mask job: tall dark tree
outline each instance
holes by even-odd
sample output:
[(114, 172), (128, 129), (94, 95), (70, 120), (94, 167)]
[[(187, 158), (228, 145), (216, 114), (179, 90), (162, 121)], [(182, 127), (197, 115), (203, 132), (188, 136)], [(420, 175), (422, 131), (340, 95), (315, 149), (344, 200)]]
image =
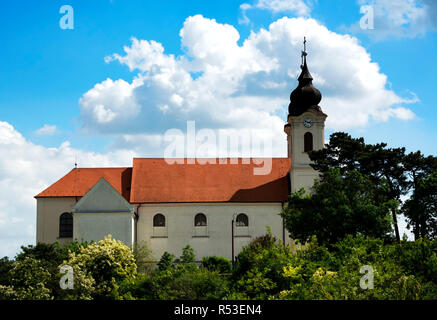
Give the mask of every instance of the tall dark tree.
[[(391, 200), (400, 201), (401, 196), (407, 193), (408, 189), (407, 177), (402, 165), (405, 154), (405, 148), (387, 148), (387, 144), (383, 143), (373, 145), (365, 143), (363, 138), (352, 138), (348, 133), (338, 132), (331, 135), (329, 144), (322, 150), (314, 151), (310, 153), (310, 158), (313, 162), (312, 167), (324, 174), (331, 168), (338, 168), (343, 175), (354, 170), (369, 177), (373, 184), (373, 188), (377, 188), (373, 194), (375, 203), (381, 204)], [(393, 224), (397, 240), (400, 241), (400, 237), (397, 220), (398, 207), (392, 207), (392, 214)]]
[(410, 199), (406, 201), (403, 207), (403, 212), (409, 221), (409, 224), (413, 224), (413, 230), (416, 240), (419, 238), (428, 238), (433, 239), (437, 237), (437, 169), (432, 174), (427, 177), (418, 178), (416, 182), (416, 187)]
[(388, 237), (391, 231), (390, 211), (398, 204), (393, 199), (382, 203), (375, 202), (375, 192), (374, 183), (366, 176), (355, 170), (349, 171), (342, 175), (339, 169), (330, 168), (322, 177), (320, 182), (316, 182), (310, 194), (305, 194), (303, 190), (291, 195), (287, 206), (282, 213), (287, 228), (292, 238), (305, 242), (309, 240), (315, 234), (320, 244), (330, 245), (349, 234), (353, 235), (362, 234), (368, 236), (382, 238)]
[(365, 147), (366, 145), (363, 138), (354, 139), (349, 134), (342, 132), (336, 132), (331, 135), (329, 143), (323, 149), (310, 152), (310, 158), (313, 162), (311, 166), (316, 170), (322, 173), (326, 172), (331, 168), (338, 168), (343, 175), (346, 172), (354, 170), (361, 171), (360, 161), (365, 151)]
[[(407, 176), (402, 164), (405, 156), (405, 148), (388, 148), (384, 142), (380, 144), (372, 145), (366, 145), (365, 150), (360, 160), (361, 164), (361, 172), (368, 175), (375, 183), (382, 181), (384, 181), (388, 187), (384, 198), (395, 200), (400, 204), (401, 202), (401, 196), (406, 194), (408, 190)], [(397, 219), (398, 206), (392, 208), (392, 217), (394, 224), (394, 228), (397, 241), (400, 242), (400, 236)]]
[(431, 156), (426, 157), (419, 151), (417, 152), (408, 154), (404, 158), (403, 165), (408, 177), (409, 188), (412, 196), (404, 205), (402, 210), (407, 219), (408, 227), (412, 227), (416, 240), (427, 235), (425, 231), (426, 222), (428, 217), (423, 209), (418, 202), (420, 202), (420, 196), (423, 195), (423, 187), (419, 189), (419, 182), (423, 179), (429, 177), (437, 168), (437, 157)]

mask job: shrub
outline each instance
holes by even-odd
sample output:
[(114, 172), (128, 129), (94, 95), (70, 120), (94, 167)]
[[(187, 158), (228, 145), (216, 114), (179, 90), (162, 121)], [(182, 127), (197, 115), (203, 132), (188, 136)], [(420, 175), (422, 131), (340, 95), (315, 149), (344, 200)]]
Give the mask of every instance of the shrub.
[(49, 300), (53, 299), (50, 289), (45, 285), (49, 282), (51, 276), (50, 272), (40, 263), (40, 261), (30, 257), (26, 257), (15, 262), (12, 268), (8, 272), (8, 276), (10, 280), (10, 286), (1, 286), (0, 291), (0, 299), (15, 300)]
[(153, 257), (151, 249), (149, 247), (146, 242), (143, 242), (138, 244), (134, 244), (133, 249), (133, 253), (137, 267), (137, 271), (143, 273), (147, 273), (151, 271), (153, 267)]
[(283, 274), (283, 267), (287, 265), (292, 255), (290, 248), (277, 241), (270, 231), (265, 236), (259, 237), (252, 242), (241, 251), (237, 257), (232, 277), (235, 282), (234, 289), (250, 298), (257, 299), (265, 299), (280, 292), (289, 286), (289, 280)]
[(209, 257), (203, 257), (201, 263), (203, 268), (205, 268), (210, 271), (216, 271), (223, 274), (223, 273), (227, 273), (231, 272), (231, 263), (229, 259), (223, 257), (211, 256)]
[(81, 286), (85, 287), (89, 286), (93, 287), (92, 297), (97, 299), (118, 298), (118, 287), (121, 282), (135, 277), (137, 273), (137, 268), (133, 254), (129, 247), (128, 247), (120, 241), (117, 241), (108, 236), (104, 240), (91, 244), (86, 247), (81, 247), (78, 253), (70, 252), (68, 260), (63, 263), (72, 267), (74, 271), (74, 276), (75, 286)]
[(160, 271), (163, 271), (174, 267), (174, 260), (175, 256), (165, 251), (157, 265)]

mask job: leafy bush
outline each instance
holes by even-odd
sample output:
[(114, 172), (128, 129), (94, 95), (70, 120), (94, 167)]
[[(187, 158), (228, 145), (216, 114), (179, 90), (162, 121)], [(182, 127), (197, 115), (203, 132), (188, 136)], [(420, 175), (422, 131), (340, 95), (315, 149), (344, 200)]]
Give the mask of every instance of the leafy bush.
[(223, 273), (227, 273), (231, 272), (231, 263), (229, 259), (223, 257), (211, 256), (209, 257), (203, 257), (201, 263), (203, 268), (205, 268), (210, 271), (216, 271), (223, 274)]
[(133, 253), (137, 267), (137, 271), (142, 273), (146, 273), (151, 271), (153, 267), (154, 263), (152, 263), (153, 259), (152, 251), (149, 247), (146, 242), (143, 242), (138, 244), (134, 244), (133, 249)]
[(49, 300), (53, 299), (50, 289), (45, 286), (51, 278), (51, 274), (45, 267), (41, 265), (40, 261), (30, 257), (26, 257), (15, 262), (13, 267), (8, 272), (9, 281), (10, 285), (6, 286), (0, 286), (0, 300)]
[(290, 261), (292, 254), (290, 248), (277, 241), (270, 231), (266, 235), (256, 239), (242, 250), (237, 257), (232, 277), (235, 282), (234, 289), (248, 297), (254, 299), (265, 299), (272, 295), (277, 294), (289, 286), (289, 280), (283, 274), (283, 267)]
[(187, 300), (222, 299), (229, 293), (228, 288), (228, 281), (216, 271), (209, 270), (206, 268), (200, 268), (195, 264), (196, 258), (193, 249), (189, 246), (185, 246), (181, 256), (175, 260), (172, 254), (165, 252), (158, 263), (158, 269), (148, 274), (141, 275), (132, 281), (125, 281), (120, 286), (120, 292), (124, 299), (140, 299)]
[[(155, 269), (150, 268), (146, 273), (137, 273), (136, 261), (144, 261), (121, 242), (108, 238), (97, 243), (76, 243), (66, 246), (40, 244), (23, 248), (14, 261), (4, 258), (0, 260), (0, 300), (103, 299), (177, 299), (181, 300), (222, 299), (298, 299), (348, 300), (375, 299), (437, 299), (437, 240), (421, 239), (415, 242), (387, 243), (380, 239), (372, 239), (362, 235), (348, 236), (328, 247), (319, 245), (315, 237), (303, 245), (298, 245), (292, 250), (275, 239), (269, 230), (267, 234), (254, 240), (239, 253), (231, 275), (226, 275), (230, 270), (230, 260), (220, 257), (204, 257), (200, 267), (195, 263), (196, 259), (193, 249), (189, 246), (184, 247), (181, 256), (176, 259), (172, 254), (165, 252)], [(74, 272), (74, 290), (60, 290), (59, 283), (61, 265), (70, 265)], [(360, 272), (361, 266), (372, 266), (374, 273), (374, 288), (366, 290), (361, 288), (360, 283), (364, 275)]]
[[(364, 299), (379, 299), (386, 300), (395, 299), (399, 300), (410, 299), (419, 299), (423, 294), (421, 283), (416, 276), (405, 271), (402, 265), (393, 257), (392, 250), (394, 245), (384, 245), (383, 241), (378, 239), (370, 239), (363, 236), (353, 237), (349, 236), (336, 244), (330, 252), (314, 243), (302, 250), (298, 250), (288, 266), (284, 268), (284, 275), (291, 280), (290, 288), (281, 292), (278, 298), (285, 299), (351, 299), (355, 300)], [(374, 271), (374, 288), (365, 290), (360, 287), (360, 281), (363, 276), (360, 272), (361, 266), (371, 266)], [(322, 256), (314, 253), (324, 251)]]
[(8, 285), (10, 281), (9, 278), (9, 273), (7, 272), (13, 268), (14, 264), (15, 263), (7, 258), (9, 257), (5, 257), (1, 259), (0, 260), (0, 285), (6, 286)]
[(70, 252), (68, 260), (63, 263), (72, 267), (74, 271), (75, 282), (75, 286), (87, 287), (92, 286), (91, 296), (97, 299), (118, 298), (118, 287), (121, 282), (135, 277), (137, 273), (137, 268), (134, 256), (130, 248), (125, 245), (121, 241), (117, 241), (108, 236), (104, 240), (91, 244), (86, 247), (81, 247), (78, 253)]

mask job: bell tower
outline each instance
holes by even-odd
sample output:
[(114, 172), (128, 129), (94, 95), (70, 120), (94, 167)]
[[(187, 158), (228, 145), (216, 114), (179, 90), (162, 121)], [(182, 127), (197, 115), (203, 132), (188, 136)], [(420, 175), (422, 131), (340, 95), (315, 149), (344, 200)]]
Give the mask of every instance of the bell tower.
[(307, 65), (306, 38), (304, 38), (304, 49), (302, 52), (302, 58), (301, 73), (298, 79), (299, 83), (297, 88), (291, 93), (290, 98), (288, 121), (284, 128), (288, 142), (288, 157), (291, 158), (291, 168), (290, 172), (291, 184), (291, 193), (295, 192), (304, 187), (308, 192), (314, 183), (314, 180), (319, 178), (318, 172), (311, 168), (308, 152), (314, 150), (321, 150), (324, 146), (324, 129), (327, 116), (322, 110), (319, 104), (322, 98), (320, 91), (313, 86), (312, 81), (313, 79), (310, 73)]

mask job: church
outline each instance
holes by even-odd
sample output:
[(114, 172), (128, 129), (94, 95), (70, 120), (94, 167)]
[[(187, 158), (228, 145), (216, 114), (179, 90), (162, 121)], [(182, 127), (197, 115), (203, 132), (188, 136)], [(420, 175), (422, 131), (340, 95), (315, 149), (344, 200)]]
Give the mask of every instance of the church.
[(275, 237), (286, 243), (290, 240), (280, 213), (287, 202), (289, 194), (303, 188), (309, 189), (318, 177), (318, 173), (310, 167), (309, 151), (322, 149), (324, 145), (324, 127), (327, 116), (319, 105), (323, 96), (312, 84), (312, 78), (307, 65), (307, 53), (304, 49), (298, 87), (290, 94), (289, 114), (284, 129), (287, 138), (288, 158), (272, 158), (272, 169), (268, 175), (253, 175), (256, 164), (239, 159), (235, 162), (221, 160), (219, 164), (185, 160), (182, 164), (168, 164), (165, 159), (153, 158), (133, 158), (132, 167), (116, 168), (75, 168), (35, 197), (37, 201), (37, 243), (68, 243), (72, 241), (99, 241), (109, 234), (128, 245), (147, 243), (156, 261), (167, 251), (179, 257), (184, 246), (189, 245), (194, 249), (197, 259), (207, 256), (222, 256), (231, 259), (246, 245), (257, 237), (265, 234), (267, 225)]

